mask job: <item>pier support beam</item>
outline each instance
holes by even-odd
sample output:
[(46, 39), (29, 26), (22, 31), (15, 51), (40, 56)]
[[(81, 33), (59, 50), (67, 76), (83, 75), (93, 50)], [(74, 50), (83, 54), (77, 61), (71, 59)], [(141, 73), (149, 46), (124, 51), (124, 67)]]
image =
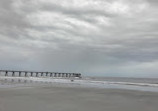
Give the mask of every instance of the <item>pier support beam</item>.
[(48, 72), (46, 72), (46, 76), (48, 76)]
[(27, 72), (25, 72), (25, 77), (27, 77)]
[(21, 72), (19, 72), (19, 77), (21, 77)]
[(15, 76), (15, 72), (13, 70), (12, 75), (13, 76)]
[(6, 71), (5, 74), (5, 76), (8, 76), (8, 71)]
[(31, 72), (31, 78), (33, 76), (33, 72)]
[(50, 73), (50, 77), (52, 77), (52, 75), (54, 74)]
[(38, 72), (36, 72), (36, 77), (38, 77)]
[(43, 72), (41, 72), (41, 76), (43, 76)]

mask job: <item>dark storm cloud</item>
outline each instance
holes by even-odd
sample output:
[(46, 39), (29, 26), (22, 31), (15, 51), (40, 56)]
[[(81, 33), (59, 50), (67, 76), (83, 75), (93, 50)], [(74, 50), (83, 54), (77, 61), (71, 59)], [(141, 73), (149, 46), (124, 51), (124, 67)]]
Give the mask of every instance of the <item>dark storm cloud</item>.
[(157, 47), (158, 41), (157, 35), (158, 23), (157, 19), (158, 15), (157, 1), (151, 0), (99, 0), (95, 1), (91, 0), (69, 0), (65, 1), (61, 0), (27, 0), (29, 1), (21, 0), (14, 1), (12, 0), (0, 0), (0, 47), (1, 55), (0, 53), (1, 68), (21, 69), (32, 70), (46, 70), (55, 71), (76, 72), (80, 72), (88, 74), (95, 74), (108, 76), (112, 75), (117, 76), (150, 76), (151, 73), (153, 76), (157, 76), (158, 69), (155, 67), (158, 63), (158, 57), (156, 56), (158, 53)]

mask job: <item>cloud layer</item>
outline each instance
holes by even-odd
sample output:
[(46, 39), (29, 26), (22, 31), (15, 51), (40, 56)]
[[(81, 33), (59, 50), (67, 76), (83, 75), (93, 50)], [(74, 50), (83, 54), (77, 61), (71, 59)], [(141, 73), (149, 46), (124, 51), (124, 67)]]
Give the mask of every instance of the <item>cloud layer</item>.
[(158, 2), (155, 0), (96, 0), (98, 1), (90, 0), (26, 0), (0, 0), (0, 52), (0, 67), (3, 69), (36, 70), (67, 72), (80, 72), (86, 75), (120, 76), (158, 77), (158, 70), (156, 66), (158, 65), (158, 37), (157, 39), (158, 31)]

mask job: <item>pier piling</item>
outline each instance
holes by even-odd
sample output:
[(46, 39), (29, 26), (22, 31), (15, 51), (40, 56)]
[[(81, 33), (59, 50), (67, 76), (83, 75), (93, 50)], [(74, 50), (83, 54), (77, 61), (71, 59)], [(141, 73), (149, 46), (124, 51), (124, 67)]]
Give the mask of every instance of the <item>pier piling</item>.
[(27, 72), (25, 72), (25, 77), (27, 77)]
[(8, 76), (8, 71), (6, 71), (5, 74), (5, 76)]
[(33, 76), (33, 72), (31, 72), (31, 78)]
[(12, 75), (13, 76), (15, 76), (15, 72), (13, 70)]
[(38, 77), (38, 72), (36, 72), (36, 77)]

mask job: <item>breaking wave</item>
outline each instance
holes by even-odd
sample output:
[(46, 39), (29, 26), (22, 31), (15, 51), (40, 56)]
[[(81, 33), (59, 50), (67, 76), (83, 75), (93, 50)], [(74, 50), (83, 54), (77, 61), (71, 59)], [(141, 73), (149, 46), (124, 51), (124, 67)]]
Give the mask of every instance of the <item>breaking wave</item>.
[(6, 87), (19, 86), (28, 85), (28, 86), (32, 83), (36, 83), (36, 85), (47, 83), (52, 84), (62, 84), (64, 85), (76, 87), (77, 86), (83, 87), (87, 87), (104, 88), (111, 88), (126, 89), (137, 90), (150, 91), (154, 91), (158, 92), (158, 84), (156, 83), (148, 83), (130, 82), (123, 82), (107, 81), (101, 80), (103, 81), (97, 80), (87, 79), (69, 78), (70, 79), (62, 78), (52, 78), (34, 77), (0, 77), (0, 87)]

